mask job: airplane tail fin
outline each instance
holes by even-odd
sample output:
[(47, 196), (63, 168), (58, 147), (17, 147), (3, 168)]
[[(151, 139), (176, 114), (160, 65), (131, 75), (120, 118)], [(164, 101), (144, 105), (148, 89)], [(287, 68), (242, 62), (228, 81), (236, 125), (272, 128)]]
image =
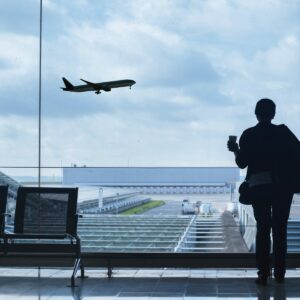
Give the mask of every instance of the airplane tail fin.
[(67, 79), (63, 77), (62, 79), (65, 85), (66, 90), (72, 90), (74, 87)]

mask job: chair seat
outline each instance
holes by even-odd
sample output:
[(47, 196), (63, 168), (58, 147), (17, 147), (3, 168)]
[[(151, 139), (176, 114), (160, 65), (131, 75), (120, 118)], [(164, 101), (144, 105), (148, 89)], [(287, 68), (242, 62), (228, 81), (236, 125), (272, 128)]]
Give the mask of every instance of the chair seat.
[(63, 255), (68, 254), (68, 253), (74, 257), (74, 254), (77, 253), (80, 255), (79, 250), (79, 248), (77, 244), (68, 244), (38, 243), (34, 243), (30, 242), (31, 243), (8, 243), (3, 247), (6, 249), (1, 248), (8, 254), (15, 253), (38, 253), (42, 254), (53, 253), (60, 254), (58, 253), (65, 254)]
[(31, 234), (23, 233), (7, 233), (9, 234), (5, 234), (4, 236), (9, 239), (38, 239), (36, 240), (43, 239), (50, 239), (57, 240), (61, 239), (72, 238), (74, 239), (75, 238), (71, 236), (66, 234), (41, 234), (29, 233)]

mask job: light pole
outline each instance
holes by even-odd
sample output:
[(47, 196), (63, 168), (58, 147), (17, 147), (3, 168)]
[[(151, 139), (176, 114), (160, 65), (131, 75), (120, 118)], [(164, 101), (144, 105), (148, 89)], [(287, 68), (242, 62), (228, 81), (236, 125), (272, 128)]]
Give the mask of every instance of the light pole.
[(119, 193), (115, 194), (117, 195), (116, 204), (116, 213), (118, 216), (118, 209), (119, 197)]
[(103, 206), (103, 188), (99, 188), (98, 204), (98, 210), (100, 210)]
[(42, 86), (41, 88), (42, 72), (42, 20), (42, 12), (43, 2), (44, 1), (40, 0), (40, 26), (39, 35), (40, 33), (39, 40), (39, 102), (38, 109), (39, 113), (38, 118), (38, 187), (40, 187), (41, 183), (41, 112), (42, 108), (41, 97), (41, 92)]

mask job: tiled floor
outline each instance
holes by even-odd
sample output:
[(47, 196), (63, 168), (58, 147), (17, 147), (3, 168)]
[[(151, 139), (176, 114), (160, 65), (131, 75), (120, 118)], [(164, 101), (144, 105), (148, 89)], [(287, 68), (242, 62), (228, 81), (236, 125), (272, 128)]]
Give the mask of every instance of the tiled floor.
[(274, 299), (278, 300), (293, 299), (300, 299), (300, 270), (288, 270), (286, 284), (277, 284), (271, 279), (267, 287), (259, 287), (253, 282), (256, 275), (255, 270), (176, 270), (172, 269), (150, 270), (143, 269), (139, 270), (126, 269), (114, 271), (112, 279), (106, 278), (106, 270), (87, 270), (89, 278), (76, 280), (78, 286), (72, 289), (68, 287), (71, 270), (42, 269), (40, 279), (36, 269), (8, 269), (0, 268), (0, 300), (21, 299), (39, 299), (64, 300), (68, 299), (77, 300), (81, 299), (88, 300), (104, 299), (111, 300), (118, 299), (155, 300), (162, 299), (166, 300), (191, 299), (257, 299), (261, 300)]

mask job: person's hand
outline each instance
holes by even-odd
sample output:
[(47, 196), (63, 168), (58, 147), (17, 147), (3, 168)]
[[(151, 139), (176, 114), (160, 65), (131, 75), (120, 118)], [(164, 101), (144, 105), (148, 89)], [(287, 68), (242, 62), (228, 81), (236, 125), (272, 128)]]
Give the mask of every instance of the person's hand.
[(237, 142), (228, 141), (227, 143), (227, 147), (230, 152), (236, 152), (234, 153), (238, 152), (239, 148), (238, 144), (237, 143)]

